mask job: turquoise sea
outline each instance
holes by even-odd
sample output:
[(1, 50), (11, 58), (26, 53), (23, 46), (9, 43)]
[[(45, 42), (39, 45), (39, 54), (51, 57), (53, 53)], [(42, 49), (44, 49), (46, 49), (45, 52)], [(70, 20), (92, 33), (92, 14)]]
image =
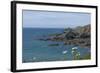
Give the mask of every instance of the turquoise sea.
[[(23, 37), (22, 42), (23, 40), (23, 44), (22, 47), (23, 45), (22, 52), (22, 61), (23, 63), (32, 62), (39, 62), (54, 61), (62, 61), (73, 60), (72, 48), (75, 47), (79, 48), (77, 50), (79, 53), (80, 51), (80, 56), (84, 56), (86, 54), (90, 54), (90, 50), (91, 52), (90, 48), (84, 48), (77, 46), (69, 45), (65, 45), (63, 44), (65, 43), (61, 42), (47, 41), (39, 40), (39, 38), (47, 38), (44, 36), (47, 36), (51, 34), (59, 33), (63, 32), (64, 29), (48, 28), (23, 28)], [(56, 44), (56, 43), (60, 45), (56, 46), (50, 46), (50, 44)]]

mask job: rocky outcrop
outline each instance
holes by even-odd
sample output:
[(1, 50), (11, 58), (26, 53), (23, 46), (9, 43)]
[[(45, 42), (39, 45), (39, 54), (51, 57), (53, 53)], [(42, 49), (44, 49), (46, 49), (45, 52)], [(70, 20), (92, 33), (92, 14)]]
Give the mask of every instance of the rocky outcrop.
[(91, 34), (90, 30), (91, 32), (90, 25), (91, 24), (84, 26), (83, 27), (69, 28), (64, 29), (64, 31), (63, 32), (58, 34), (59, 33), (51, 35), (50, 35), (44, 39), (41, 40), (49, 41), (47, 40), (54, 41), (60, 41), (64, 42), (64, 45), (75, 45), (79, 46), (86, 47), (90, 48), (91, 42), (91, 37), (90, 39)]

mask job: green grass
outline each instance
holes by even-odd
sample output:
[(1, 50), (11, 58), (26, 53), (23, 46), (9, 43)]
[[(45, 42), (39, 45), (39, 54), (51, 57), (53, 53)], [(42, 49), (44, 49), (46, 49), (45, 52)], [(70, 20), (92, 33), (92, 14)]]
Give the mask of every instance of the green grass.
[(82, 59), (91, 59), (91, 55), (89, 54), (87, 54), (83, 56)]

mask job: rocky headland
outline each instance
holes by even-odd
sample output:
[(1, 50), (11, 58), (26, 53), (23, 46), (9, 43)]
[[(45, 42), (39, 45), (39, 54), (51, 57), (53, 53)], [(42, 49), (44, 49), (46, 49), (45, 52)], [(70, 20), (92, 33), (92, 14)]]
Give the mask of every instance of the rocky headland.
[(59, 33), (51, 34), (47, 36), (40, 39), (38, 40), (50, 41), (54, 41), (63, 42), (65, 46), (66, 45), (73, 45), (83, 47), (90, 48), (91, 44), (91, 34), (90, 30), (91, 32), (91, 27), (89, 23), (88, 25), (76, 27), (77, 28), (69, 28), (63, 29), (65, 30), (61, 33)]

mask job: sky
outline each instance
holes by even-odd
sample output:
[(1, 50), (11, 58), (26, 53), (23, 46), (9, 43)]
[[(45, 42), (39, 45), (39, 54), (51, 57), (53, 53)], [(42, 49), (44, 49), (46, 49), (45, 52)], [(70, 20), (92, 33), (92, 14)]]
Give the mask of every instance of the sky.
[(74, 12), (61, 12), (47, 11), (38, 11), (32, 10), (34, 11), (30, 10), (23, 10), (23, 27), (26, 28), (66, 28), (70, 27), (71, 28), (79, 26), (83, 26), (91, 23), (91, 14), (89, 13), (84, 13), (80, 12), (82, 13)]

